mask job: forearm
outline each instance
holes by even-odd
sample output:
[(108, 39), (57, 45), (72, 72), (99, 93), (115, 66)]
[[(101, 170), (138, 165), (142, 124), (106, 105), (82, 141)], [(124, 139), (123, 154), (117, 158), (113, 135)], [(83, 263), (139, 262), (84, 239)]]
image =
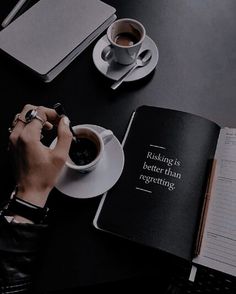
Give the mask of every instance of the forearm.
[[(15, 293), (14, 285), (30, 281), (40, 245), (47, 226), (44, 225), (48, 213), (48, 209), (45, 205), (47, 201), (48, 195), (55, 184), (68, 156), (71, 142), (72, 136), (69, 126), (69, 121), (67, 117), (59, 118), (55, 110), (41, 106), (36, 106), (27, 104), (20, 113), (16, 115), (14, 120), (10, 129), (9, 144), (9, 150), (13, 153), (17, 186), (16, 193), (13, 193), (8, 203), (4, 206), (0, 216), (0, 284), (9, 285), (11, 291), (3, 291), (0, 287), (0, 293)], [(57, 142), (53, 150), (41, 143), (42, 129), (50, 130), (53, 125), (57, 126)], [(12, 216), (13, 222), (10, 221)]]

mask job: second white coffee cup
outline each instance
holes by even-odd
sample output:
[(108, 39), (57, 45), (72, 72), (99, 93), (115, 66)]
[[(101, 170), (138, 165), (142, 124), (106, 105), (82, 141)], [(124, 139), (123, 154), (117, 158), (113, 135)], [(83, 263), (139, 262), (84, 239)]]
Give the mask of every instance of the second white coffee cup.
[(99, 133), (92, 128), (88, 126), (79, 125), (72, 128), (77, 136), (78, 140), (77, 142), (73, 141), (72, 142), (68, 158), (66, 162), (66, 166), (77, 171), (82, 173), (86, 173), (91, 171), (96, 167), (103, 155), (104, 151), (104, 147), (113, 137), (113, 132), (106, 129), (100, 133)]
[(108, 27), (107, 32), (107, 38), (110, 43), (102, 52), (102, 58), (106, 61), (113, 60), (121, 64), (126, 65), (132, 64), (136, 59), (142, 44), (144, 40), (146, 35), (146, 31), (143, 25), (138, 21), (134, 19), (128, 18), (122, 18), (124, 19), (119, 19), (114, 22)]

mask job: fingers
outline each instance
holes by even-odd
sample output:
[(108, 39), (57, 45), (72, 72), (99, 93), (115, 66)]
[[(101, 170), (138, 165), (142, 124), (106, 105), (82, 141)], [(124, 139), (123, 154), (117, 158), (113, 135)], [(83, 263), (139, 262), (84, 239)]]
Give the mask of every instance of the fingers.
[(26, 122), (24, 122), (25, 114), (31, 109), (36, 106), (28, 104), (26, 105), (25, 105), (22, 111), (19, 115), (20, 116), (20, 120), (18, 119), (10, 135), (9, 139), (11, 144), (15, 145), (19, 137), (23, 130), (26, 125)]
[(43, 128), (47, 130), (51, 130), (53, 128), (53, 124), (47, 121), (46, 121), (43, 127)]
[[(30, 136), (35, 139), (36, 138), (40, 141), (42, 128), (48, 130), (52, 129), (53, 125), (54, 124), (58, 124), (59, 118), (55, 110), (53, 109), (42, 106), (37, 107), (37, 106), (29, 104), (25, 105), (21, 113), (19, 114), (21, 119), (18, 119), (17, 122), (14, 127), (10, 136), (10, 140), (13, 144), (16, 142), (23, 130)], [(27, 113), (32, 110), (36, 110), (37, 112), (36, 117), (29, 123), (25, 122), (26, 118), (25, 117)]]
[[(52, 129), (53, 125), (58, 125), (60, 118), (54, 109), (49, 108), (42, 106), (38, 107), (34, 105), (28, 104), (24, 106), (24, 107), (21, 113), (16, 116), (14, 120), (14, 125), (12, 129), (11, 128), (11, 133), (9, 138), (12, 145), (16, 145), (17, 141), (20, 136), (28, 141), (31, 140), (35, 140), (40, 141), (42, 128), (49, 130)], [(58, 130), (60, 136), (67, 136), (62, 134), (64, 133), (67, 134), (67, 130), (63, 131), (64, 128), (68, 129), (69, 127), (68, 119), (65, 117), (65, 121), (61, 122), (60, 127)], [(27, 122), (27, 113), (31, 115), (32, 110), (37, 110), (34, 114), (33, 119)], [(59, 149), (61, 145), (63, 148), (63, 143), (59, 142)], [(67, 144), (67, 141), (64, 142)], [(69, 136), (70, 138), (70, 133)]]
[[(36, 129), (41, 132), (42, 127), (43, 128), (46, 129), (50, 129), (54, 126), (52, 124), (56, 123), (59, 119), (59, 118), (55, 110), (53, 109), (41, 106), (38, 107), (31, 108), (31, 110), (37, 111), (32, 114), (32, 111), (31, 111), (29, 116), (32, 115), (31, 117), (30, 124), (29, 123), (26, 127), (30, 126), (31, 125), (35, 127), (35, 129)], [(28, 114), (29, 113), (25, 114), (28, 115)], [(32, 118), (33, 115), (33, 120)]]
[(69, 151), (71, 143), (72, 138), (72, 134), (69, 128), (70, 120), (65, 116), (61, 118), (61, 119), (58, 126), (58, 136), (56, 145), (53, 151), (55, 155), (59, 156), (61, 158), (65, 161), (67, 158)]
[[(40, 119), (42, 124), (43, 121), (43, 127), (47, 129), (51, 129), (53, 124), (57, 124), (59, 120), (59, 118), (55, 110), (53, 109), (42, 106), (35, 106), (27, 103), (20, 114), (21, 118), (25, 118), (26, 114), (31, 110), (36, 110), (37, 112), (36, 119), (34, 119), (30, 122), (36, 124), (36, 122), (38, 126), (40, 126)], [(37, 118), (38, 116), (38, 120)]]
[(40, 107), (37, 107), (37, 111), (40, 116), (42, 116), (42, 118), (52, 124), (57, 124), (59, 122), (59, 118), (55, 110), (53, 109), (42, 106), (38, 106)]
[(47, 114), (47, 113), (50, 109), (43, 107), (36, 107), (38, 108), (30, 109), (26, 114), (25, 120), (28, 122), (23, 131), (27, 137), (27, 135), (29, 136), (34, 140), (39, 140), (39, 142), (41, 138), (41, 134), (43, 127), (44, 129), (48, 129), (52, 128), (52, 124), (46, 120), (48, 119)]

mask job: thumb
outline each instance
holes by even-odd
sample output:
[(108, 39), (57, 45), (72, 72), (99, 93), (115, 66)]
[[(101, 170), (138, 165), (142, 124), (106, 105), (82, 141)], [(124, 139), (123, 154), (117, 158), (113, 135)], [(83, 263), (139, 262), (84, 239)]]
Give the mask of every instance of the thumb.
[(69, 127), (70, 123), (68, 117), (64, 116), (60, 119), (60, 121), (58, 125), (58, 131), (57, 129), (58, 134), (56, 146), (55, 145), (54, 152), (55, 152), (61, 157), (63, 157), (66, 161), (66, 159), (68, 155), (72, 139), (72, 134)]

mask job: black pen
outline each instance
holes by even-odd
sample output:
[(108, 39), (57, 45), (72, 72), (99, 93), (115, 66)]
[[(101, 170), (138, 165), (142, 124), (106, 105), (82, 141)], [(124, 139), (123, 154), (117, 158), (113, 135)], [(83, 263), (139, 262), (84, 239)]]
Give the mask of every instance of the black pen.
[[(65, 110), (61, 103), (55, 103), (53, 107), (56, 112), (58, 115), (60, 117), (64, 115), (68, 117), (68, 115), (67, 115)], [(71, 124), (70, 122), (69, 127), (71, 132), (72, 132), (74, 140), (77, 142), (75, 143), (79, 143), (79, 140), (76, 135), (71, 125)]]

